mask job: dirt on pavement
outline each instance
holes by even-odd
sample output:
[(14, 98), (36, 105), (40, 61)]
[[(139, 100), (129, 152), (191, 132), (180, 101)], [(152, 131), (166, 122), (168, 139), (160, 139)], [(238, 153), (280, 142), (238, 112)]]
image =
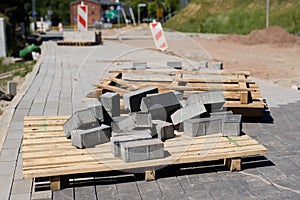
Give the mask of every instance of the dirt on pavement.
[[(251, 76), (262, 79), (269, 80), (286, 87), (291, 87), (292, 84), (300, 86), (300, 37), (290, 34), (282, 28), (274, 26), (259, 30), (255, 30), (247, 35), (224, 35), (214, 39), (207, 39), (199, 37), (195, 37), (188, 39), (176, 39), (176, 37), (166, 38), (172, 50), (192, 60), (200, 61), (208, 57), (202, 55), (207, 53), (212, 61), (222, 61), (224, 64), (224, 69), (231, 70), (248, 70), (251, 72)], [(150, 40), (140, 39), (137, 36), (134, 40), (120, 40), (119, 42), (140, 47), (145, 47), (154, 46), (154, 42)], [(140, 35), (150, 35), (145, 33)], [(200, 47), (194, 44), (197, 43)], [(192, 42), (187, 40), (194, 40)], [(200, 48), (202, 45), (203, 49)], [(203, 51), (204, 48), (206, 52)]]

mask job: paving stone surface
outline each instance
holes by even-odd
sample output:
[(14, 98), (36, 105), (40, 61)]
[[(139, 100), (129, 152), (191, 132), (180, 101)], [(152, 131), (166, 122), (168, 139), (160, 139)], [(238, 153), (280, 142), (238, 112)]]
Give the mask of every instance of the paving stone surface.
[[(105, 74), (107, 60), (114, 60), (117, 55), (132, 51), (132, 47), (117, 42), (107, 41), (104, 46), (86, 47), (70, 47), (58, 46), (53, 42), (45, 42), (46, 52), (38, 74), (21, 100), (14, 113), (3, 148), (0, 153), (0, 199), (134, 199), (273, 199), (300, 199), (300, 125), (299, 121), (300, 105), (300, 93), (294, 90), (283, 88), (268, 82), (254, 79), (259, 85), (261, 92), (269, 107), (262, 120), (253, 122), (243, 122), (242, 131), (249, 135), (268, 148), (268, 153), (263, 156), (255, 156), (248, 158), (243, 158), (242, 172), (231, 172), (222, 165), (222, 161), (208, 162), (173, 168), (162, 169), (163, 173), (157, 172), (158, 179), (151, 182), (144, 182), (143, 178), (125, 178), (121, 176), (108, 173), (107, 178), (100, 182), (91, 181), (84, 185), (72, 184), (62, 191), (51, 192), (47, 186), (43, 191), (36, 191), (31, 179), (22, 179), (21, 171), (22, 167), (20, 150), (24, 115), (70, 115), (86, 106), (80, 101), (89, 92), (93, 90), (92, 83), (97, 83), (100, 77)], [(147, 50), (143, 51), (136, 51), (119, 60), (132, 60), (150, 63), (155, 62), (161, 62), (161, 66), (165, 66), (166, 60), (175, 60), (170, 56)], [(126, 67), (126, 63), (118, 62), (112, 62), (111, 67)], [(99, 65), (106, 66), (99, 69)]]

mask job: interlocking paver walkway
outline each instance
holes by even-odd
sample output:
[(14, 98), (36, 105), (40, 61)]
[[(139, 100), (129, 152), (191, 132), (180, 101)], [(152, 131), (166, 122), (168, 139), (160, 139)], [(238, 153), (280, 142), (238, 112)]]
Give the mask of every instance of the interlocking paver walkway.
[(105, 74), (106, 66), (119, 66), (130, 67), (132, 62), (143, 61), (150, 63), (164, 63), (172, 57), (152, 51), (136, 50), (132, 47), (115, 42), (105, 42), (103, 46), (85, 47), (70, 47), (58, 46), (53, 42), (46, 42), (44, 57), (38, 73), (24, 96), (19, 103), (13, 116), (0, 156), (0, 199), (7, 199), (91, 199), (273, 199), (300, 199), (300, 125), (299, 121), (300, 105), (300, 93), (258, 80), (264, 97), (269, 102), (270, 116), (266, 116), (264, 121), (257, 123), (251, 122), (243, 124), (243, 131), (251, 136), (268, 148), (268, 153), (264, 156), (251, 157), (243, 159), (243, 172), (229, 172), (220, 161), (201, 163), (197, 165), (186, 165), (169, 167), (158, 172), (160, 178), (151, 182), (145, 182), (140, 178), (130, 174), (121, 176), (109, 175), (116, 178), (107, 179), (96, 173), (91, 179), (79, 184), (77, 178), (67, 188), (60, 191), (52, 192), (48, 188), (36, 190), (33, 179), (22, 179), (22, 158), (21, 147), (22, 139), (23, 117), (27, 115), (69, 115), (85, 106), (80, 100), (93, 89), (91, 84), (97, 82), (101, 75)]

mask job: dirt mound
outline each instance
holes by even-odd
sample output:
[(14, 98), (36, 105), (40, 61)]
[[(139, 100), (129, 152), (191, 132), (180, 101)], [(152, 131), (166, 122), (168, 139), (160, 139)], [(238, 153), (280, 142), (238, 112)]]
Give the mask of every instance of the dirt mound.
[(273, 26), (259, 30), (255, 30), (253, 31), (249, 34), (244, 36), (244, 35), (229, 34), (229, 35), (222, 36), (218, 38), (218, 41), (230, 41), (249, 45), (266, 44), (295, 44), (299, 39), (294, 35), (290, 34), (284, 29), (280, 27), (276, 26)]

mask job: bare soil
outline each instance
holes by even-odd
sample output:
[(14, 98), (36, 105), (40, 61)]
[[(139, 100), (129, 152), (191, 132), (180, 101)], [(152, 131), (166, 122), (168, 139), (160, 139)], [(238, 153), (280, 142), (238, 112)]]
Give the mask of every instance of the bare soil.
[[(290, 87), (294, 84), (300, 86), (300, 37), (290, 34), (282, 28), (274, 26), (260, 30), (255, 30), (247, 35), (224, 35), (214, 39), (204, 39), (200, 37), (195, 37), (187, 39), (175, 39), (176, 37), (169, 38), (166, 36), (171, 51), (175, 51), (180, 54), (182, 54), (192, 60), (199, 61), (205, 59), (210, 59), (216, 61), (223, 61), (225, 70), (247, 70), (251, 72), (251, 76), (262, 79), (269, 80), (286, 87)], [(135, 38), (134, 40), (123, 40), (119, 42), (132, 45), (139, 47), (155, 45), (152, 40), (144, 40)], [(205, 54), (210, 56), (202, 56)], [(196, 42), (199, 46), (195, 45)], [(194, 40), (192, 42), (188, 40)]]

